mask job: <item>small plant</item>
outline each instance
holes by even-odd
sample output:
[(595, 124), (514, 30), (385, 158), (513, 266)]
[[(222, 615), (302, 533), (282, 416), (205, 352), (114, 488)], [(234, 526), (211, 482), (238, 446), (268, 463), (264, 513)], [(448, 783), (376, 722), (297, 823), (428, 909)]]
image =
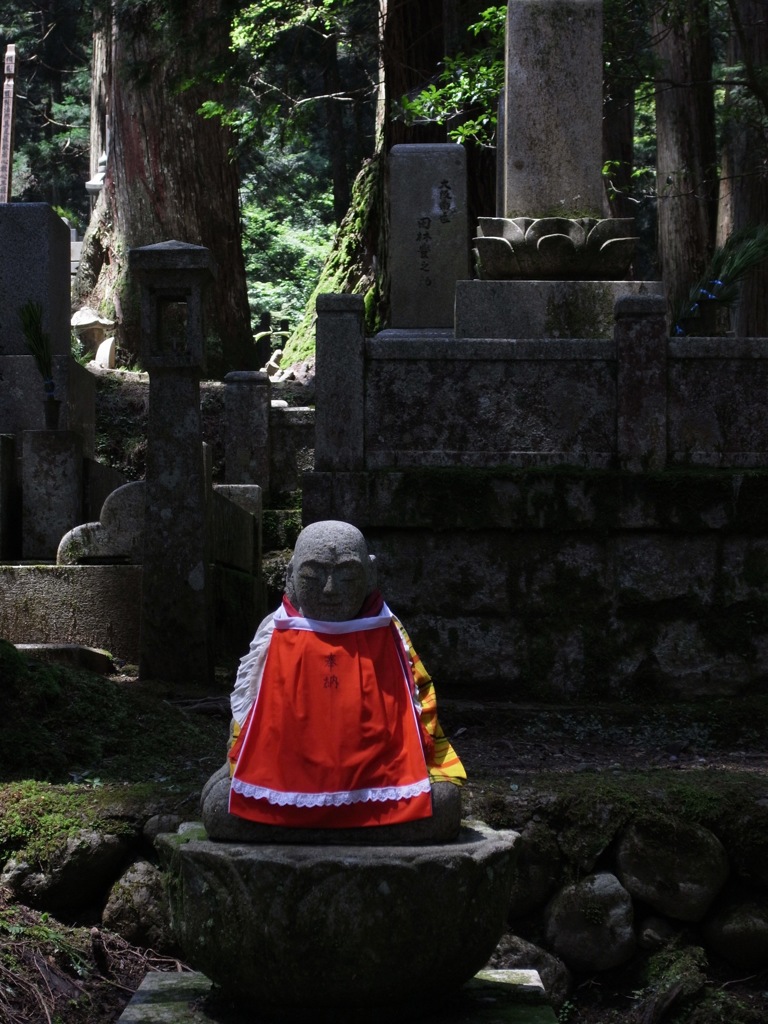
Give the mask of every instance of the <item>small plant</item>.
[(40, 303), (29, 300), (19, 309), (19, 314), (27, 348), (34, 359), (37, 367), (43, 379), (44, 394), (48, 397), (52, 397), (54, 392), (52, 347), (49, 333), (43, 330), (43, 309)]
[(707, 271), (693, 286), (684, 306), (679, 312), (675, 329), (678, 335), (687, 333), (684, 324), (686, 320), (701, 317), (703, 310), (708, 307), (728, 310), (737, 302), (744, 276), (768, 257), (768, 224), (736, 231), (729, 236), (723, 246), (715, 251)]

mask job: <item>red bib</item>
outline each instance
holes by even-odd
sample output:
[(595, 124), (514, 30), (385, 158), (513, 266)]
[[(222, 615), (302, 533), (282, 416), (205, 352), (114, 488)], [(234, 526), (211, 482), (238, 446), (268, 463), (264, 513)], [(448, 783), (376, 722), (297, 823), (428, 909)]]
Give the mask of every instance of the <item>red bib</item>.
[(235, 815), (266, 824), (312, 828), (343, 828), (397, 823), (431, 816), (431, 791), (405, 654), (385, 604), (378, 616), (344, 623), (322, 623), (277, 611), (260, 690), (230, 756), (237, 759), (231, 787), (229, 810)]

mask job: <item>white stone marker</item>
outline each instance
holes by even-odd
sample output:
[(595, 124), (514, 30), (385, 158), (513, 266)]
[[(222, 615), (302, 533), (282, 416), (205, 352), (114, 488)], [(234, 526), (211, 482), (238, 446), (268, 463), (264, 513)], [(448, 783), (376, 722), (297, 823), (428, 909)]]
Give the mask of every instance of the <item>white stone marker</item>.
[(602, 216), (603, 188), (601, 179), (602, 157), (602, 0), (510, 0), (507, 11), (503, 181), (503, 217)]

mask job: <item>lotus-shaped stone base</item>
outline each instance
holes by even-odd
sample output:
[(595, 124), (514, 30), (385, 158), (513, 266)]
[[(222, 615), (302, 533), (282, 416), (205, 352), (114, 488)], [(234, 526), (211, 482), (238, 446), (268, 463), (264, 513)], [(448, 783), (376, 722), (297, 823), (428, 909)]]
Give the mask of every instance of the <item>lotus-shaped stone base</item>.
[(512, 880), (517, 833), (493, 830), (479, 823), (466, 824), (453, 842), (411, 846), (281, 845), (211, 841), (201, 829), (158, 837), (158, 851), (169, 872), (172, 918), (185, 959), (212, 980), (233, 1004), (247, 1008), (249, 1021), (343, 1022), (380, 1020), (403, 1021), (409, 1010), (418, 1009), (417, 1020), (431, 1016), (437, 1000), (450, 998), (486, 964), (504, 928)]
[(543, 280), (554, 279), (609, 280), (624, 279), (634, 254), (637, 238), (631, 235), (633, 219), (600, 219), (587, 217), (575, 219), (556, 217), (536, 218), (522, 217), (510, 218), (479, 218), (478, 236), (473, 240), (480, 279), (487, 280), (526, 279)]

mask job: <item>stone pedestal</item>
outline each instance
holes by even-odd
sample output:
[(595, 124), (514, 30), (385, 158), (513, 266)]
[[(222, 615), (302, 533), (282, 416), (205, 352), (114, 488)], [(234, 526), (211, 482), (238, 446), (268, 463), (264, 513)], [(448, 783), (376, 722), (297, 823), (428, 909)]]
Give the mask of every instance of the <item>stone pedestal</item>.
[(478, 824), (463, 828), (455, 842), (425, 846), (266, 846), (216, 842), (190, 832), (160, 836), (156, 844), (169, 872), (173, 923), (186, 960), (218, 985), (225, 996), (254, 1014), (278, 1012), (282, 1020), (324, 1015), (349, 1022), (357, 1012), (385, 1011), (400, 1016), (406, 1008), (433, 1008), (436, 992), (448, 999), (486, 963), (504, 929), (517, 832), (497, 832)]
[(316, 436), (315, 451), (315, 466), (322, 467), (333, 464), (350, 471), (362, 469), (364, 457), (364, 307), (362, 295), (323, 295), (317, 298), (316, 410), (315, 419)]
[(22, 436), (22, 529), (23, 539), (22, 556), (24, 560), (54, 560), (61, 537), (82, 520), (83, 468), (83, 444), (81, 435), (68, 431), (25, 431)]
[(667, 393), (668, 389), (666, 307), (664, 295), (625, 295), (616, 304), (617, 392), (617, 453), (621, 467), (630, 471), (661, 470), (667, 464)]
[(15, 457), (15, 446), (14, 437), (0, 434), (0, 560), (6, 560), (19, 553), (13, 551), (13, 521), (16, 514)]
[[(477, 974), (448, 1005), (442, 1005), (436, 995), (432, 1008), (398, 1011), (398, 1021), (415, 1020), (437, 1024), (557, 1024), (554, 1012), (546, 1002), (544, 988), (536, 970), (485, 970)], [(172, 973), (150, 972), (119, 1018), (118, 1024), (252, 1024), (285, 1023), (289, 1018), (282, 1015), (269, 1017), (247, 1011), (237, 1012), (226, 1006), (218, 1007), (212, 997), (210, 979), (198, 972)], [(391, 1022), (391, 1011), (372, 1006), (357, 1014), (344, 1013), (343, 1017), (331, 1017), (332, 1024), (377, 1024), (381, 1021)], [(312, 1011), (305, 1017), (312, 1024), (321, 1024), (327, 1018)]]
[(466, 281), (457, 283), (455, 338), (520, 339), (543, 338), (612, 338), (614, 329), (614, 304), (620, 296), (661, 294), (661, 282), (549, 280), (498, 280), (494, 281)]

